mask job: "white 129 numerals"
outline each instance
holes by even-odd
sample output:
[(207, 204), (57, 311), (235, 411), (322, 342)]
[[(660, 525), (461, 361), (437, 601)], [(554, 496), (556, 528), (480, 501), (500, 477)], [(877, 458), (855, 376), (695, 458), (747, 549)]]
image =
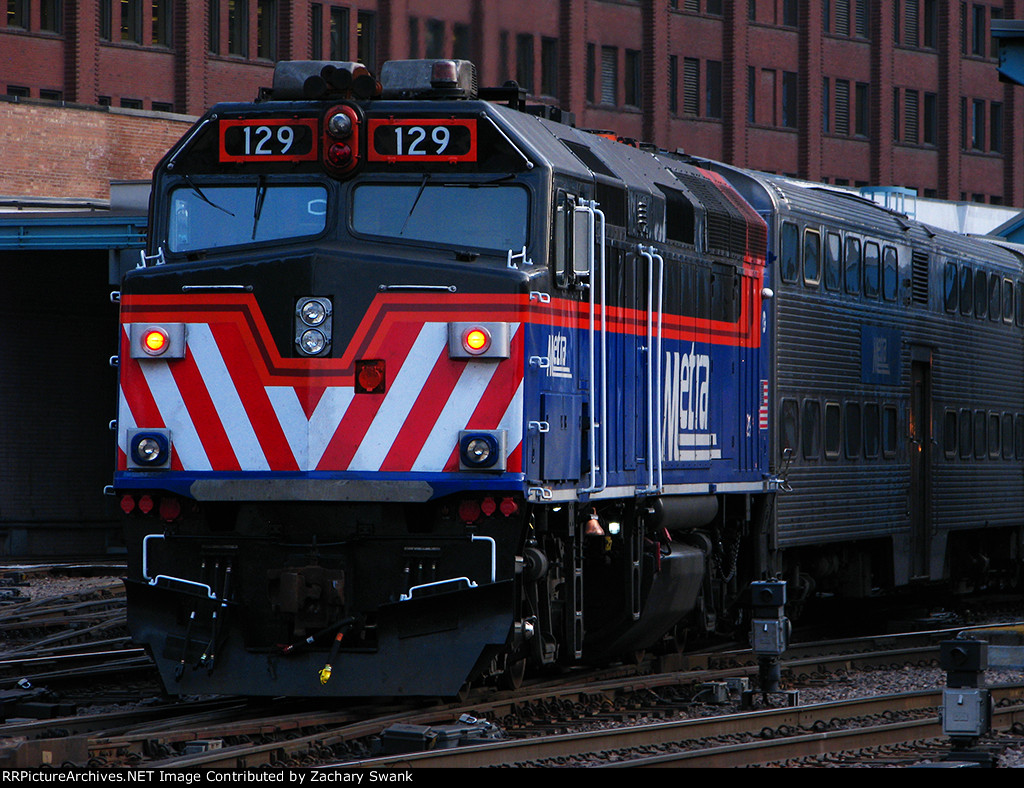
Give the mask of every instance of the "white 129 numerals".
[(439, 126), (433, 127), (429, 135), (436, 149), (432, 151), (426, 150), (423, 145), (428, 136), (426, 128), (419, 126), (396, 126), (396, 155), (400, 156), (407, 155), (442, 155), (448, 146), (450, 139), (450, 130), (445, 126)]
[(281, 146), (280, 150), (274, 151), (271, 144), (275, 141), (275, 135), (273, 129), (268, 126), (259, 126), (254, 129), (248, 126), (243, 127), (244, 143), (244, 155), (282, 155), (287, 153), (294, 141), (294, 129), (286, 125), (277, 126), (276, 142)]

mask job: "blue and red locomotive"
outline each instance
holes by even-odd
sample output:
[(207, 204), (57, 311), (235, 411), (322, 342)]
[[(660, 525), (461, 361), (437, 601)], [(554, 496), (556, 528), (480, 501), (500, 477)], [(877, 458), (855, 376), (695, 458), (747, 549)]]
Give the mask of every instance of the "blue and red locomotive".
[[(977, 574), (970, 550), (998, 555), (1008, 581), (1018, 567), (1022, 527), (1021, 258), (1015, 251), (939, 233), (862, 201), (587, 133), (550, 108), (526, 108), (516, 88), (478, 89), (470, 62), (445, 60), (388, 62), (379, 82), (358, 63), (279, 63), (272, 88), (254, 102), (217, 104), (167, 155), (154, 172), (148, 256), (122, 282), (116, 491), (129, 518), (129, 622), (136, 640), (149, 646), (170, 692), (309, 696), (454, 695), (469, 681), (517, 685), (525, 668), (604, 660), (734, 626), (748, 581), (784, 575), (801, 596), (818, 589), (863, 592), (953, 576), (948, 551), (965, 544), (963, 576)], [(939, 482), (930, 424), (941, 395), (952, 414), (983, 412), (1000, 448), (979, 461)], [(989, 275), (1012, 300), (989, 321), (938, 303), (942, 266), (969, 254), (987, 300)], [(969, 478), (978, 465), (1006, 506), (984, 522), (947, 516), (938, 493)], [(952, 378), (971, 364), (933, 341), (952, 320), (981, 347), (1000, 341), (990, 372), (1004, 385), (963, 387)], [(835, 235), (839, 244), (839, 286), (831, 280)]]

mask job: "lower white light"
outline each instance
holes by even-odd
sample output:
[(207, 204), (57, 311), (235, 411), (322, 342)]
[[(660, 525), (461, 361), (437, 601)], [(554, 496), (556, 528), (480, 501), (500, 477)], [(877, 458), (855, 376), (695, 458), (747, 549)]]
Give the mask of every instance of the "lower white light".
[(326, 339), (323, 333), (316, 329), (310, 329), (302, 333), (300, 340), (301, 349), (306, 353), (310, 355), (315, 355), (323, 351), (326, 345)]

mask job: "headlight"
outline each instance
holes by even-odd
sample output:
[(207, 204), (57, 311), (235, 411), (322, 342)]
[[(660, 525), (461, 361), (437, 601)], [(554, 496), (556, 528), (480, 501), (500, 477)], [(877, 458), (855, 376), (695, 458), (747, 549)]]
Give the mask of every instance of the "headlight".
[(299, 354), (306, 356), (326, 356), (330, 352), (332, 337), (333, 309), (331, 299), (326, 297), (302, 297), (297, 300), (294, 316), (295, 344)]
[(318, 326), (326, 319), (327, 313), (327, 309), (324, 303), (316, 299), (312, 299), (305, 302), (301, 307), (300, 312), (300, 316), (303, 322), (310, 326)]
[(461, 431), (459, 438), (459, 449), (460, 469), (469, 470), (505, 471), (506, 466), (506, 430), (495, 430), (493, 431)]
[(129, 467), (137, 469), (153, 469), (170, 467), (171, 445), (169, 430), (149, 429), (147, 430), (130, 430), (127, 436), (127, 447), (129, 458)]
[(316, 355), (322, 352), (326, 345), (326, 338), (322, 332), (316, 329), (310, 329), (302, 333), (300, 340), (300, 347), (307, 355)]

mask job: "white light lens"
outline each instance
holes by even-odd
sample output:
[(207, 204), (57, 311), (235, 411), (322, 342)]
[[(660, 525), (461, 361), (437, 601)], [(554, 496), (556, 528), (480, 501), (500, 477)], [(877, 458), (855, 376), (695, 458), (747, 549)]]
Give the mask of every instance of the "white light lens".
[(321, 324), (327, 316), (327, 310), (325, 306), (322, 302), (315, 300), (310, 300), (305, 302), (301, 308), (301, 318), (308, 326), (316, 326)]
[(466, 454), (468, 459), (475, 463), (485, 463), (491, 455), (491, 447), (487, 441), (483, 439), (473, 439), (466, 444)]
[(310, 355), (315, 355), (323, 351), (326, 344), (326, 339), (323, 333), (316, 329), (310, 329), (301, 334), (300, 345), (303, 351)]
[(343, 112), (338, 112), (329, 119), (328, 124), (328, 132), (333, 136), (337, 138), (346, 138), (352, 133), (352, 120)]
[(145, 462), (150, 463), (157, 461), (160, 456), (162, 451), (162, 447), (155, 439), (146, 437), (137, 443), (136, 452), (138, 457)]

